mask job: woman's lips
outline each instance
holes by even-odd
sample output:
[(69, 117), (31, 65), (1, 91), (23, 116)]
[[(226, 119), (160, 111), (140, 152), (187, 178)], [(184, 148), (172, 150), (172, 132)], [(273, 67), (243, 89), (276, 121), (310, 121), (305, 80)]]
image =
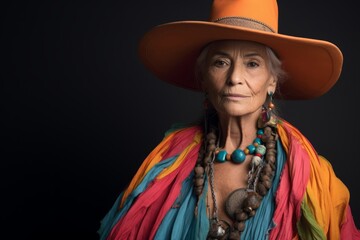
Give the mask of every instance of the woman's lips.
[(230, 100), (232, 100), (237, 101), (248, 97), (248, 96), (240, 94), (225, 94), (224, 93), (223, 98)]

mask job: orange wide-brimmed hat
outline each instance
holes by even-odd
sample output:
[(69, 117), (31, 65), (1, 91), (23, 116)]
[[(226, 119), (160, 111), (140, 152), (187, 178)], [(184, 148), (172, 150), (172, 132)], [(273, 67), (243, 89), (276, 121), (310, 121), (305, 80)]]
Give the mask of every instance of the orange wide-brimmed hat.
[(275, 52), (282, 62), (288, 77), (280, 86), (282, 99), (310, 99), (318, 97), (327, 92), (337, 81), (341, 72), (343, 60), (342, 54), (337, 46), (327, 41), (291, 36), (278, 33), (278, 8), (276, 0), (214, 0), (209, 21), (180, 21), (163, 24), (155, 27), (145, 34), (140, 42), (139, 49), (140, 59), (148, 69), (160, 79), (183, 88), (200, 91), (200, 87), (195, 80), (195, 70), (196, 60), (202, 50), (208, 43), (219, 40), (241, 40), (254, 41), (268, 46)]

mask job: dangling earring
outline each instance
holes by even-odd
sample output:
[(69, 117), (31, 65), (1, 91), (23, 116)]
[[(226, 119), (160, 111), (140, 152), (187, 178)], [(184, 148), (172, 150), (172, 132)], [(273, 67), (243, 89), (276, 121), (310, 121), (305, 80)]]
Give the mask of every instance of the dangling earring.
[(276, 107), (275, 106), (273, 102), (273, 92), (269, 92), (268, 95), (269, 101), (267, 109), (267, 120), (268, 122), (271, 118), (273, 114), (272, 110)]
[(274, 103), (273, 102), (273, 92), (268, 92), (268, 97), (267, 95), (268, 101), (267, 107), (265, 106), (263, 106), (261, 115), (258, 122), (258, 127), (264, 128), (262, 127), (269, 126), (276, 127), (278, 120), (273, 112), (273, 110), (275, 107)]

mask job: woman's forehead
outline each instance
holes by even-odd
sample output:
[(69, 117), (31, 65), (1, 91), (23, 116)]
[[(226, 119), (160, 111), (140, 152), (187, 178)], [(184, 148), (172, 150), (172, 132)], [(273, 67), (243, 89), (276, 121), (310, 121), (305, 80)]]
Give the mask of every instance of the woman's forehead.
[(265, 45), (255, 42), (251, 41), (237, 40), (223, 40), (221, 41), (217, 41), (210, 44), (209, 45), (209, 53), (213, 53), (211, 55), (217, 52), (219, 52), (230, 53), (234, 51), (247, 52), (252, 52), (257, 53), (261, 55), (265, 55), (266, 49)]

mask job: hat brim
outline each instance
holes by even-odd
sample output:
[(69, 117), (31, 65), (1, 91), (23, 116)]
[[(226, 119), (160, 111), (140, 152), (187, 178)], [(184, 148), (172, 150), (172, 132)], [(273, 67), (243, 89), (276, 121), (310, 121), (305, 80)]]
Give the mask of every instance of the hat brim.
[(195, 66), (196, 60), (204, 46), (211, 42), (219, 40), (245, 40), (258, 42), (270, 47), (277, 55), (283, 63), (283, 67), (289, 77), (280, 85), (281, 98), (286, 99), (310, 99), (318, 97), (327, 92), (337, 81), (340, 75), (342, 69), (343, 57), (341, 52), (336, 45), (326, 41), (293, 36), (256, 30), (235, 26), (203, 21), (179, 21), (160, 25), (147, 32), (141, 40), (139, 46), (139, 52), (140, 58), (144, 65), (157, 77), (162, 80), (183, 88), (197, 91), (202, 90), (195, 80)]

